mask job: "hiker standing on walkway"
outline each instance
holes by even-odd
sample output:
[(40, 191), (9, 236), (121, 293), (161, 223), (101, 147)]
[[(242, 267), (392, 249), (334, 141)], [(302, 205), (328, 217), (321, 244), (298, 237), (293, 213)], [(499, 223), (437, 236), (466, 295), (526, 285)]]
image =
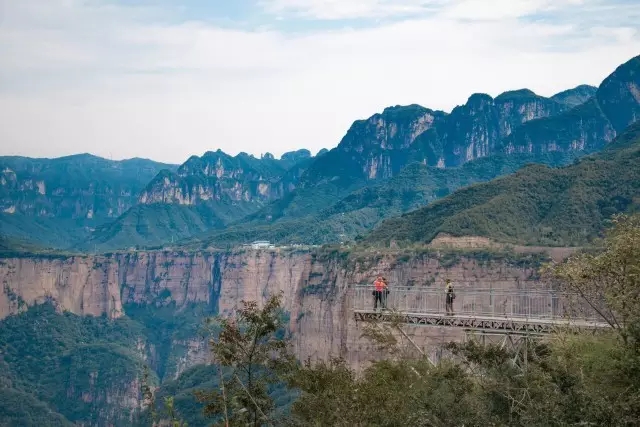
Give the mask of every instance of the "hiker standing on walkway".
[[(386, 308), (386, 304), (384, 302), (386, 299), (387, 285), (382, 276), (379, 275), (374, 283), (375, 288), (373, 292), (374, 298), (374, 310), (377, 310), (378, 305), (378, 301), (379, 301), (382, 309)], [(384, 300), (383, 298), (384, 295)]]
[(383, 276), (382, 280), (384, 284), (383, 297), (382, 295), (383, 308), (386, 309), (388, 308), (388, 296), (390, 292), (387, 278)]
[(453, 306), (453, 302), (456, 296), (454, 290), (453, 286), (450, 279), (446, 279), (445, 297), (446, 299), (446, 314), (449, 315), (454, 315)]

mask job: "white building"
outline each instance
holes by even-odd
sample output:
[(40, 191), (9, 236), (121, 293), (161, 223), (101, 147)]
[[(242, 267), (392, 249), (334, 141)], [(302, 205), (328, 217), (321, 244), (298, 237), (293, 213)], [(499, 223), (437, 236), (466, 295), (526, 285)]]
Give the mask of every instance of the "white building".
[(255, 241), (251, 243), (251, 247), (254, 249), (267, 249), (273, 247), (269, 241)]

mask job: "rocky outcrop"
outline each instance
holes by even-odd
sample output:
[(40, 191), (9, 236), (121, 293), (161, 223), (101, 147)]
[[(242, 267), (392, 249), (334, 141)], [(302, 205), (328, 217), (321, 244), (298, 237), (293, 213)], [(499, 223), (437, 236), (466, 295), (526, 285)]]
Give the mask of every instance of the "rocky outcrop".
[(596, 94), (598, 88), (593, 86), (587, 85), (580, 85), (575, 88), (563, 91), (556, 94), (550, 98), (562, 104), (564, 104), (572, 108), (573, 107), (583, 104), (591, 98)]
[[(330, 354), (343, 356), (356, 366), (367, 362), (376, 353), (362, 337), (351, 312), (354, 285), (369, 283), (374, 275), (382, 273), (390, 280), (391, 285), (406, 285), (418, 287), (441, 287), (445, 277), (453, 280), (460, 291), (476, 288), (509, 289), (541, 286), (536, 275), (536, 257), (502, 256), (493, 260), (485, 255), (466, 255), (453, 251), (422, 254), (396, 253), (369, 253), (357, 255), (338, 252), (302, 252), (273, 250), (230, 253), (184, 253), (168, 252), (120, 254), (109, 256), (63, 258), (14, 258), (1, 260), (0, 276), (4, 291), (0, 293), (0, 318), (18, 312), (35, 303), (51, 300), (61, 309), (84, 315), (107, 315), (114, 318), (126, 315), (128, 306), (155, 305), (171, 302), (180, 311), (194, 304), (207, 307), (210, 314), (230, 314), (242, 300), (264, 301), (267, 296), (277, 292), (283, 292), (285, 306), (290, 316), (290, 328), (293, 333), (296, 353), (299, 358), (327, 358)], [(206, 347), (195, 337), (171, 343), (179, 348), (170, 376), (174, 376), (193, 363), (206, 360)], [(451, 331), (430, 330), (420, 332), (424, 344), (435, 336), (451, 336)]]
[(533, 121), (522, 126), (502, 141), (502, 150), (508, 154), (516, 152), (539, 153), (558, 151), (579, 151), (592, 152), (600, 149), (640, 118), (640, 55), (619, 66), (619, 67), (601, 83), (595, 95), (583, 104), (561, 114), (546, 119)]
[(141, 159), (133, 159), (121, 161), (113, 161), (86, 154), (52, 159), (37, 159), (21, 157), (0, 157), (0, 211), (5, 213), (61, 219), (81, 219), (89, 222), (118, 217), (136, 203), (138, 194), (151, 179), (162, 169), (173, 170), (174, 166)]
[(430, 166), (455, 167), (470, 161), (495, 154), (530, 153), (544, 153), (556, 151), (593, 151), (601, 148), (640, 116), (640, 57), (636, 57), (616, 69), (597, 89), (585, 84), (557, 94), (550, 98), (542, 97), (527, 89), (506, 92), (494, 98), (486, 94), (478, 93), (471, 95), (465, 104), (454, 108), (450, 114), (415, 105), (390, 107), (368, 119), (355, 121), (338, 146), (313, 163), (300, 181), (303, 186), (311, 187), (326, 182), (338, 182), (343, 188), (358, 182), (395, 177), (406, 164), (413, 162), (420, 162)]
[(417, 162), (432, 166), (451, 167), (500, 152), (500, 141), (524, 123), (537, 119), (555, 116), (568, 109), (568, 105), (538, 95), (527, 89), (523, 89), (504, 93), (495, 98), (485, 94), (472, 94), (465, 105), (457, 107), (449, 114), (415, 105), (390, 107), (366, 120), (356, 121), (337, 147), (312, 164), (302, 179), (303, 185), (312, 186), (327, 180), (339, 178), (347, 183), (379, 179), (386, 179), (397, 175), (408, 163)]
[(443, 150), (437, 163), (443, 166), (457, 166), (470, 161), (497, 153), (500, 141), (509, 135), (517, 128), (523, 124), (533, 120), (557, 115), (569, 107), (550, 99), (539, 96), (527, 89), (513, 91), (505, 92), (494, 99), (484, 94), (475, 94), (471, 96), (465, 105), (455, 108), (442, 128), (439, 133), (442, 137), (442, 143)]
[[(281, 197), (285, 193), (293, 189), (301, 173), (301, 167), (312, 157), (307, 149), (284, 154), (280, 161), (268, 152), (259, 159), (245, 153), (241, 153), (234, 157), (218, 151), (205, 153), (202, 157), (192, 156), (173, 173), (165, 171), (157, 175), (140, 195), (139, 200), (140, 204), (165, 203), (169, 204), (188, 205), (208, 204), (226, 202), (254, 203), (259, 205)], [(293, 167), (295, 172), (286, 174)]]

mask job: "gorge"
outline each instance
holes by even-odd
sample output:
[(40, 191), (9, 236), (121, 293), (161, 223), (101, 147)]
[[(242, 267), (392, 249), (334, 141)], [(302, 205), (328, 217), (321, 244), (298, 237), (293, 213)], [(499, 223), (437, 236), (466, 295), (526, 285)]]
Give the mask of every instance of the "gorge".
[(283, 291), (285, 308), (290, 314), (290, 328), (295, 337), (296, 353), (299, 358), (316, 357), (325, 359), (330, 355), (343, 356), (356, 365), (368, 361), (369, 355), (358, 352), (359, 340), (350, 309), (350, 290), (355, 284), (369, 284), (377, 274), (384, 274), (392, 285), (441, 287), (446, 277), (452, 279), (460, 290), (479, 288), (493, 289), (531, 288), (539, 285), (536, 269), (549, 256), (543, 253), (521, 254), (509, 250), (467, 249), (435, 249), (422, 251), (383, 251), (352, 253), (344, 249), (309, 251), (282, 250), (215, 253), (154, 252), (106, 255), (44, 258), (32, 257), (2, 259), (0, 267), (0, 278), (4, 289), (0, 296), (0, 318), (26, 310), (29, 306), (49, 300), (60, 310), (80, 315), (105, 316), (113, 319), (129, 315), (127, 308), (138, 305), (171, 306), (178, 312), (192, 309), (195, 304), (204, 307), (209, 315), (228, 314), (243, 300), (263, 302), (268, 295)]

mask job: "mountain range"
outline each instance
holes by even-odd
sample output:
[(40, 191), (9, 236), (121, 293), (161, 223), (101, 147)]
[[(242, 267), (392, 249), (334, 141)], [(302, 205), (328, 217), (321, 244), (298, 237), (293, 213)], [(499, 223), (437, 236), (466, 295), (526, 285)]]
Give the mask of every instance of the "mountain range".
[(637, 121), (600, 152), (580, 158), (573, 164), (559, 169), (537, 164), (525, 166), (514, 174), (485, 183), (469, 186), (425, 207), (385, 221), (366, 238), (363, 243), (377, 245), (417, 243), (428, 243), (440, 235), (489, 237), (501, 242), (520, 243), (549, 246), (576, 246), (584, 244), (602, 235), (609, 219), (615, 214), (634, 212), (640, 208), (640, 121)]
[(478, 93), (448, 113), (415, 105), (390, 107), (366, 120), (356, 120), (336, 147), (313, 156), (305, 148), (276, 158), (268, 153), (259, 158), (243, 153), (231, 157), (219, 150), (192, 157), (178, 167), (140, 159), (114, 162), (88, 155), (51, 159), (0, 157), (0, 235), (62, 249), (109, 250), (140, 246), (160, 246), (177, 241), (198, 246), (222, 246), (265, 237), (277, 243), (325, 243), (361, 237), (387, 218), (411, 211), (469, 185), (512, 173), (531, 162), (557, 167), (572, 163), (576, 158), (601, 150), (640, 116), (640, 55), (621, 65), (597, 87), (582, 85), (547, 98), (525, 89), (506, 92), (496, 97)]
[(473, 94), (464, 106), (457, 107), (449, 114), (431, 111), (419, 106), (393, 107), (364, 121), (355, 122), (338, 146), (314, 162), (303, 176), (298, 189), (256, 213), (221, 231), (211, 232), (201, 238), (203, 246), (215, 246), (261, 238), (277, 241), (326, 243), (365, 235), (384, 219), (413, 210), (469, 184), (486, 181), (514, 172), (528, 163), (540, 163), (552, 166), (563, 166), (586, 154), (601, 150), (640, 115), (640, 57), (635, 57), (619, 67), (596, 88), (581, 86), (548, 98), (541, 97), (528, 90), (510, 91), (495, 98), (482, 94)]
[[(335, 354), (360, 367), (376, 358), (377, 348), (366, 343), (348, 308), (353, 284), (369, 283), (373, 274), (383, 274), (397, 284), (420, 287), (444, 286), (444, 278), (452, 278), (460, 292), (472, 289), (539, 289), (538, 269), (550, 248), (462, 251), (425, 248), (439, 237), (473, 237), (505, 243), (544, 246), (580, 246), (598, 238), (614, 214), (639, 210), (640, 203), (640, 55), (620, 66), (596, 88), (582, 85), (546, 99), (524, 88), (494, 97), (476, 93), (449, 114), (415, 105), (393, 107), (354, 123), (337, 146), (313, 156), (307, 149), (286, 153), (279, 159), (268, 153), (258, 158), (242, 152), (234, 157), (217, 150), (191, 157), (181, 165), (163, 164), (143, 159), (112, 161), (87, 154), (51, 159), (0, 157), (0, 278), (0, 424), (27, 426), (136, 425), (138, 410), (146, 408), (140, 390), (145, 365), (159, 405), (165, 396), (174, 396), (177, 412), (194, 426), (210, 424), (192, 393), (198, 389), (216, 390), (220, 373), (211, 363), (201, 326), (210, 316), (230, 314), (243, 302), (284, 291), (283, 323), (291, 328), (298, 360), (323, 360)], [(261, 251), (146, 251), (78, 256), (59, 252), (178, 246), (182, 249), (218, 248), (266, 238), (276, 243), (329, 243), (354, 239), (357, 247), (278, 250), (266, 256)], [(297, 394), (276, 386), (271, 392), (276, 407), (284, 411)], [(379, 250), (392, 245), (400, 250)], [(438, 349), (446, 337), (438, 336)]]

